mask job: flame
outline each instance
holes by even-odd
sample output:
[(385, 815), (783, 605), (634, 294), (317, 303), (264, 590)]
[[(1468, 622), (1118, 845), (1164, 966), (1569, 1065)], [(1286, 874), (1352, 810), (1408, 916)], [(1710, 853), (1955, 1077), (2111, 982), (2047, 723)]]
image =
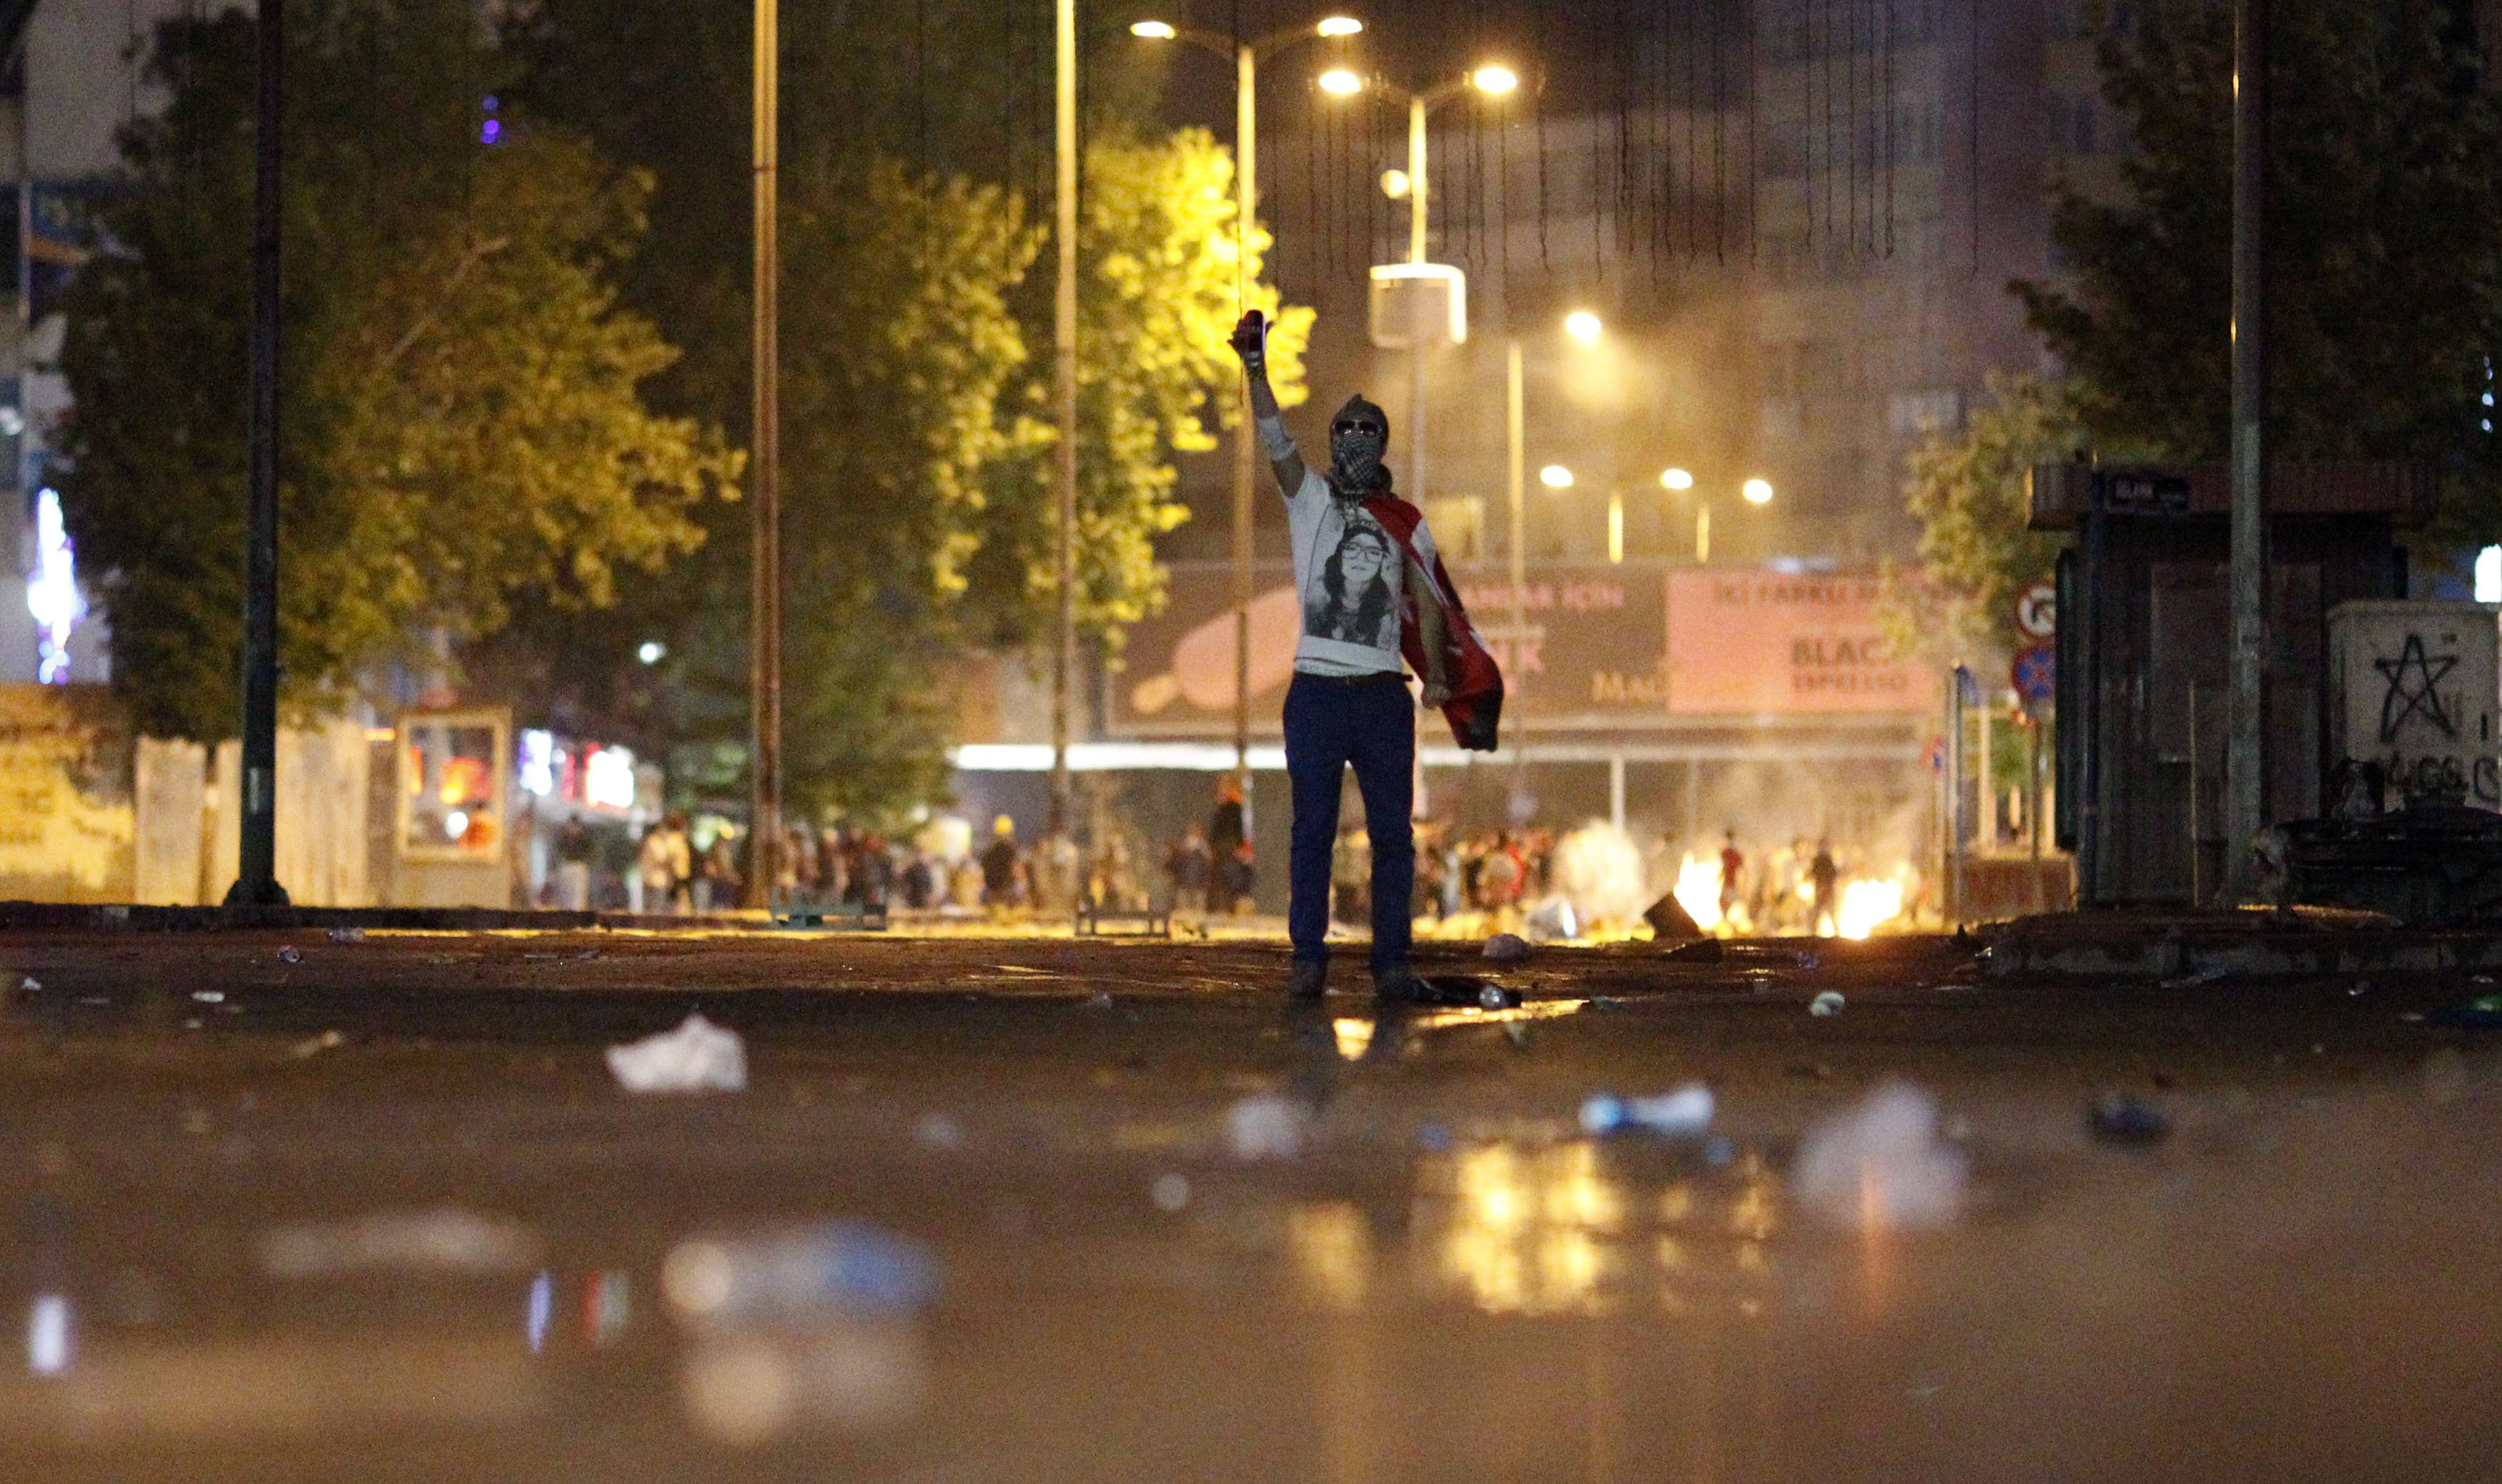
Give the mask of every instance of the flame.
[(1700, 860), (1689, 852), (1683, 857), (1674, 893), (1675, 898), (1702, 930), (1707, 933), (1717, 930), (1723, 924), (1719, 903), (1720, 874), (1717, 859)]
[(1856, 879), (1844, 885), (1838, 912), (1837, 929), (1843, 938), (1856, 940), (1867, 939), (1876, 928), (1900, 916), (1903, 910), (1905, 893), (1901, 882), (1874, 879)]

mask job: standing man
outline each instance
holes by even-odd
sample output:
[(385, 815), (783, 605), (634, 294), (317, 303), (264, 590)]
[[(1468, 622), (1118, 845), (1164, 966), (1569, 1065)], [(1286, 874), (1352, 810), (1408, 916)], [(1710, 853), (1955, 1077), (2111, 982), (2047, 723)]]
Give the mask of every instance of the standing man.
[(1295, 953), (1289, 995), (1311, 999), (1326, 989), (1333, 851), (1344, 769), (1354, 767), (1370, 845), (1371, 969), (1378, 995), (1393, 999), (1413, 998), (1416, 984), (1409, 962), (1414, 850), (1411, 819), (1415, 731), (1401, 658), (1413, 661), (1423, 680), (1422, 705), (1444, 710), (1462, 746), (1491, 751), (1500, 709), (1501, 682), (1491, 658), (1475, 640), (1418, 510), (1392, 493), (1386, 414), (1361, 396), (1351, 397), (1333, 420), (1327, 472), (1309, 470), (1285, 427), (1265, 369), (1265, 318), (1255, 310), (1243, 316), (1231, 343), (1245, 367), (1256, 430), (1287, 502), (1294, 570), (1303, 622), (1282, 718), (1292, 796), (1289, 926)]

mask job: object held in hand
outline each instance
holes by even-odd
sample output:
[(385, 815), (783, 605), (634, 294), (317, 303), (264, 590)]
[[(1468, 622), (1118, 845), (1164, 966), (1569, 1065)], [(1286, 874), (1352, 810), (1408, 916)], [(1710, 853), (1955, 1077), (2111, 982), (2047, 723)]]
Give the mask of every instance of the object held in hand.
[(1266, 321), (1264, 313), (1256, 309), (1244, 313), (1229, 341), (1247, 370), (1257, 371), (1265, 367)]

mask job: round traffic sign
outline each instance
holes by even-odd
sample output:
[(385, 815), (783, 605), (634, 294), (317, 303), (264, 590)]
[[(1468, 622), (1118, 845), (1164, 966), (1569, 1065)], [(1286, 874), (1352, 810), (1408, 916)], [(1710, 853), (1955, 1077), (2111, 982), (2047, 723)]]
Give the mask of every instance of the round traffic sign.
[(2050, 580), (2041, 578), (2018, 591), (2014, 605), (2014, 621), (2018, 631), (2028, 638), (2039, 640), (2048, 639), (2054, 634), (2056, 624), (2056, 587)]
[(2017, 652), (2011, 668), (2012, 687), (2028, 702), (2037, 704), (2049, 699), (2055, 694), (2055, 653), (2053, 647), (2045, 643), (2037, 643)]

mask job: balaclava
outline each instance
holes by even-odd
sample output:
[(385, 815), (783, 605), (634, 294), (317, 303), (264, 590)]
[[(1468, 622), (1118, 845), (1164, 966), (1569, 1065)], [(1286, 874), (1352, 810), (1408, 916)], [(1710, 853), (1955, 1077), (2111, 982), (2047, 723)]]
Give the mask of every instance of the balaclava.
[(1388, 428), (1386, 414), (1360, 394), (1349, 398), (1331, 422), (1332, 467), (1329, 479), (1335, 492), (1341, 498), (1358, 499), (1391, 490), (1391, 475), (1382, 462), (1387, 446)]

